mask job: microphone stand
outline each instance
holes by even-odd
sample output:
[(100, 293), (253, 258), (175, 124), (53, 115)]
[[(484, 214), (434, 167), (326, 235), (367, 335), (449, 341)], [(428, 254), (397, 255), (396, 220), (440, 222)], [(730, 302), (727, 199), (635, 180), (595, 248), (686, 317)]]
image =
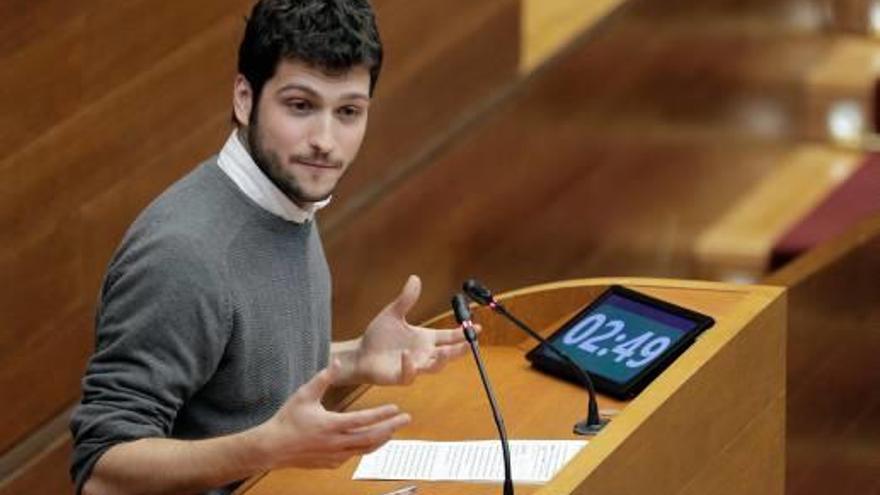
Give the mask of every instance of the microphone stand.
[(470, 279), (462, 285), (464, 290), (470, 298), (479, 304), (487, 306), (513, 323), (520, 329), (549, 349), (578, 374), (588, 391), (587, 418), (574, 425), (573, 432), (579, 435), (592, 436), (600, 432), (609, 421), (607, 418), (602, 418), (599, 412), (594, 385), (589, 375), (584, 369), (577, 365), (569, 355), (549, 342), (510, 312), (500, 303), (496, 301), (490, 290), (474, 279)]
[(461, 294), (457, 294), (452, 301), (453, 311), (458, 322), (461, 326), (478, 368), (481, 380), (489, 400), (493, 417), (501, 442), (504, 471), (503, 495), (514, 495), (509, 444), (505, 426), (479, 350), (479, 346), (475, 330), (474, 330), (466, 300)]

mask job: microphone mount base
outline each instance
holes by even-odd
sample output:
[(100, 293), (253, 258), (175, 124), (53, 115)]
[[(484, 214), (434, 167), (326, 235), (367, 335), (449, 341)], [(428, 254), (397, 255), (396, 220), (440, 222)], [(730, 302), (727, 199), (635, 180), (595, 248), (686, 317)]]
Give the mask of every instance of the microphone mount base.
[(585, 436), (595, 436), (611, 421), (607, 418), (601, 418), (599, 423), (592, 425), (588, 425), (586, 420), (579, 422), (574, 425), (573, 432), (578, 435)]

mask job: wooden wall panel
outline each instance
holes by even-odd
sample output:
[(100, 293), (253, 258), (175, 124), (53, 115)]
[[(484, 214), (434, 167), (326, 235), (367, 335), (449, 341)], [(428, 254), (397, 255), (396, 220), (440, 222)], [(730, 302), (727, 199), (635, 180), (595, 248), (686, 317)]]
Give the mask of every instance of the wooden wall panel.
[[(224, 62), (235, 61), (237, 47), (244, 25), (244, 18), (249, 10), (249, 0), (224, 0), (183, 2), (171, 0), (129, 0), (122, 2), (115, 0), (91, 0), (88, 18), (89, 30), (83, 35), (88, 61), (83, 68), (83, 82), (87, 100), (96, 100), (152, 68), (156, 64), (219, 24), (228, 24), (228, 44), (216, 48)], [(214, 79), (216, 75), (234, 73), (235, 67), (224, 66), (219, 72), (203, 65), (200, 58), (192, 58), (195, 67), (204, 70), (204, 76), (213, 78), (205, 82), (228, 88), (232, 81)]]
[[(134, 84), (130, 90), (97, 105), (32, 146), (0, 164), (0, 169), (6, 178), (0, 189), (0, 218), (6, 228), (1, 235), (5, 246), (11, 247), (19, 259), (34, 251), (50, 250), (59, 254), (64, 263), (70, 263), (77, 246), (72, 242), (46, 242), (59, 234), (70, 221), (69, 215), (82, 203), (129, 176), (155, 156), (161, 156), (165, 148), (212, 115), (216, 115), (228, 91), (216, 91), (212, 95), (199, 86), (204, 72), (195, 69), (183, 70), (191, 66), (187, 58), (181, 58), (176, 64), (152, 77), (147, 76), (143, 84)], [(222, 61), (213, 61), (206, 56), (220, 52), (218, 43), (208, 43), (191, 55), (220, 69)], [(155, 96), (149, 95), (148, 87), (169, 93), (163, 99), (164, 105), (155, 105)], [(7, 291), (0, 299), (14, 301), (19, 289), (7, 286), (0, 290)], [(32, 321), (18, 319), (15, 324), (28, 327)], [(88, 129), (95, 134), (82, 136), (83, 129)], [(226, 39), (227, 32), (221, 31), (219, 41)], [(214, 138), (220, 142), (223, 135), (219, 133)], [(16, 268), (29, 269), (18, 262)], [(44, 318), (35, 313), (31, 318)]]
[(50, 338), (40, 333), (24, 340), (16, 345), (17, 352), (4, 357), (2, 373), (0, 377), (0, 387), (7, 396), (16, 398), (6, 403), (0, 415), (3, 426), (0, 448), (6, 451), (37, 427), (62, 412), (67, 406), (69, 401), (78, 396), (83, 364), (93, 348), (92, 334), (83, 331), (90, 326), (93, 319), (93, 306), (81, 305), (70, 310), (58, 312), (63, 322), (52, 326)]
[[(491, 125), (466, 144), (451, 151), (431, 169), (409, 179), (407, 185), (360, 215), (359, 222), (327, 238), (327, 247), (334, 273), (337, 331), (357, 334), (381, 306), (392, 299), (409, 273), (421, 274), (425, 283), (422, 304), (413, 312), (414, 321), (445, 308), (450, 294), (469, 276), (477, 276), (499, 289), (569, 277), (620, 274), (692, 274), (690, 242), (739, 192), (748, 188), (765, 173), (770, 158), (718, 152), (701, 158), (699, 150), (685, 147), (601, 145), (585, 138), (564, 142), (557, 127), (534, 133), (534, 139), (545, 141), (529, 153), (530, 138), (500, 124)], [(525, 148), (490, 147), (487, 142), (518, 142)], [(664, 169), (660, 176), (644, 172), (648, 162)], [(503, 169), (484, 166), (491, 160), (503, 165)], [(738, 169), (728, 165), (739, 159), (745, 164)], [(518, 112), (504, 112), (496, 123)], [(542, 150), (553, 148), (552, 161)]]
[[(4, 178), (0, 191), (0, 269), (5, 282), (0, 289), (0, 307), (4, 323), (0, 341), (0, 384), (4, 393), (18, 398), (1, 413), (0, 453), (63, 409), (78, 396), (82, 369), (92, 346), (94, 304), (103, 269), (124, 228), (142, 206), (167, 185), (217, 149), (228, 131), (228, 105), (236, 48), (247, 2), (213, 2), (199, 8), (194, 2), (181, 9), (178, 2), (98, 2), (71, 11), (56, 3), (33, 3), (33, 8), (45, 8), (48, 19), (58, 18), (60, 28), (21, 46), (7, 43), (6, 60), (14, 70), (2, 74), (12, 83), (4, 84), (3, 103), (20, 111), (11, 112), (14, 121), (0, 124), (6, 138), (0, 172)], [(19, 14), (17, 26), (24, 30), (33, 16)]]
[(72, 442), (68, 435), (58, 438), (29, 465), (6, 483), (0, 482), (0, 495), (35, 495), (40, 494), (67, 495), (73, 493), (73, 487), (66, 469), (72, 450)]
[[(8, 15), (0, 15), (4, 22), (4, 31), (8, 36), (0, 37), (0, 57), (5, 69), (0, 77), (3, 84), (0, 100), (7, 107), (16, 108), (17, 112), (5, 112), (0, 121), (0, 158), (32, 140), (70, 116), (99, 100), (113, 90), (129, 81), (193, 39), (193, 34), (202, 32), (232, 12), (238, 11), (236, 18), (241, 26), (248, 1), (228, 0), (211, 2), (137, 1), (116, 2), (105, 0), (89, 2), (87, 7), (77, 6), (75, 2), (62, 2), (42, 0), (9, 7), (4, 3)], [(16, 105), (25, 98), (39, 104)]]
[[(0, 159), (7, 157), (64, 119), (69, 117), (83, 106), (83, 90), (80, 75), (84, 57), (82, 34), (86, 21), (82, 14), (62, 19), (55, 25), (51, 36), (38, 38), (24, 46), (11, 46), (0, 53), (0, 62), (4, 69), (0, 74), (0, 104), (5, 108), (14, 108), (15, 112), (5, 111), (0, 114)], [(27, 32), (29, 23), (22, 27)]]
[(787, 437), (788, 454), (787, 483), (789, 495), (808, 495), (824, 493), (874, 493), (880, 467), (877, 454), (880, 450), (880, 396), (877, 390), (880, 374), (876, 359), (880, 352), (880, 287), (877, 282), (880, 271), (880, 217), (875, 217), (859, 225), (845, 235), (806, 254), (767, 279), (767, 283), (789, 287), (789, 297)]
[[(443, 156), (429, 156), (397, 189), (385, 190), (376, 203), (334, 222), (325, 231), (336, 283), (337, 322), (342, 336), (357, 333), (386, 300), (392, 298), (409, 272), (422, 273), (426, 283), (425, 298), (414, 319), (437, 311), (447, 304), (447, 294), (468, 274), (485, 274), (503, 288), (558, 278), (613, 274), (695, 277), (700, 274), (692, 248), (701, 231), (714, 223), (737, 199), (800, 148), (806, 110), (804, 84), (811, 67), (825, 59), (834, 43), (820, 25), (800, 21), (786, 1), (710, 2), (679, 0), (669, 5), (646, 1), (629, 3), (622, 14), (544, 68), (489, 117), (467, 126)], [(324, 218), (337, 219), (333, 205)], [(361, 290), (369, 282), (372, 291)]]
[[(722, 113), (730, 92), (773, 79), (779, 89), (796, 86), (796, 68), (774, 80), (767, 62), (754, 63), (757, 43), (738, 43), (720, 38), (699, 50), (684, 50), (696, 40), (676, 35), (659, 39), (645, 50), (626, 21), (620, 21), (548, 65), (484, 119), (465, 129), (443, 155), (434, 157), (408, 177), (407, 181), (346, 222), (324, 231), (334, 273), (337, 329), (341, 335), (355, 335), (396, 291), (410, 272), (424, 276), (426, 293), (413, 319), (441, 310), (448, 302), (448, 294), (468, 275), (480, 275), (501, 289), (565, 277), (632, 274), (687, 277), (695, 273), (692, 245), (701, 230), (723, 214), (729, 204), (764, 177), (791, 149), (791, 143), (765, 141)], [(790, 52), (781, 48), (774, 53), (774, 60), (783, 63)], [(729, 63), (752, 71), (736, 72)]]
[(368, 133), (359, 157), (336, 192), (334, 205), (321, 213), (325, 229), (332, 229), (357, 215), (358, 210), (397, 185), (424, 157), (448, 140), (450, 131), (471, 119), (505, 87), (518, 79), (519, 3), (515, 0), (434, 0), (421, 2), (416, 10), (411, 3), (389, 0), (376, 2), (387, 58), (371, 109)]
[(81, 16), (83, 12), (75, 3), (63, 0), (8, 0), (0, 3), (0, 17), (3, 21), (4, 30), (0, 30), (0, 54), (6, 55), (27, 46), (34, 44), (36, 40), (49, 36), (58, 29), (59, 24), (74, 17)]
[(869, 0), (824, 0), (833, 27), (838, 30), (861, 34), (874, 34), (877, 30), (873, 27), (871, 22), (872, 12), (871, 10), (876, 4)]

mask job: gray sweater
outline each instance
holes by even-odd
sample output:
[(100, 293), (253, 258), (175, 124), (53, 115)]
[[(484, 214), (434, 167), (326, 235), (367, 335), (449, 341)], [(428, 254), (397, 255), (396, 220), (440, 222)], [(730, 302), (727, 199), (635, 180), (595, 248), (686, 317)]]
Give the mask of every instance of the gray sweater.
[(71, 472), (79, 491), (101, 455), (117, 443), (152, 437), (200, 439), (241, 431), (267, 420), (297, 388), (325, 366), (329, 355), (331, 279), (316, 226), (311, 222), (296, 224), (277, 217), (250, 201), (217, 165), (214, 157), (164, 192), (135, 220), (110, 263), (100, 295), (96, 326), (96, 349), (84, 376), (82, 401), (74, 411), (71, 426), (74, 442)]

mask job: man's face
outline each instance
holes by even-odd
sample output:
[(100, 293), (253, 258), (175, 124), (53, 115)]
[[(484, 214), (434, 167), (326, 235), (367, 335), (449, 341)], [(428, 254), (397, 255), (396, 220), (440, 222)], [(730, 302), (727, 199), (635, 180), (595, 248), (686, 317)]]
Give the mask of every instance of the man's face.
[(367, 67), (357, 66), (341, 74), (328, 74), (321, 70), (296, 60), (281, 60), (275, 75), (265, 84), (257, 106), (253, 107), (253, 93), (246, 79), (239, 74), (235, 84), (234, 109), (239, 123), (249, 123), (243, 130), (250, 153), (261, 170), (292, 200), (300, 206), (325, 199), (331, 195), (338, 182), (357, 155), (365, 133), (369, 103), (370, 75)]

